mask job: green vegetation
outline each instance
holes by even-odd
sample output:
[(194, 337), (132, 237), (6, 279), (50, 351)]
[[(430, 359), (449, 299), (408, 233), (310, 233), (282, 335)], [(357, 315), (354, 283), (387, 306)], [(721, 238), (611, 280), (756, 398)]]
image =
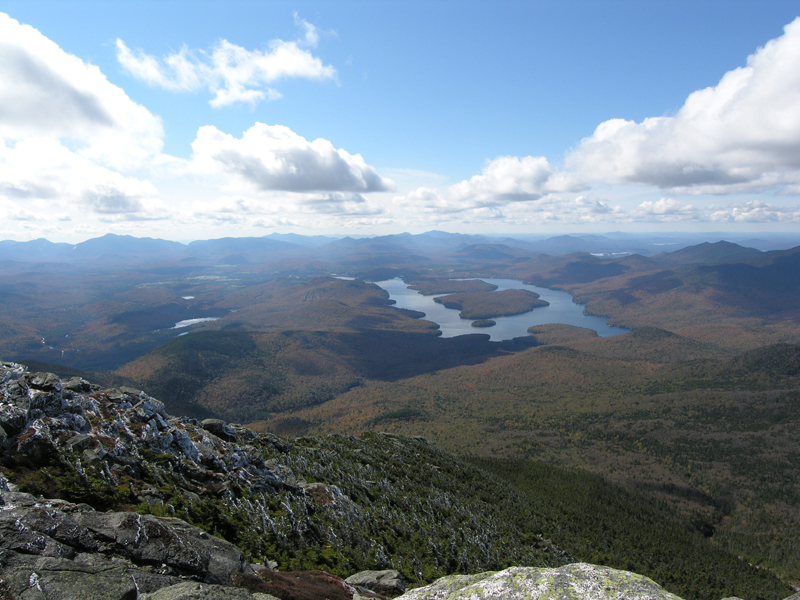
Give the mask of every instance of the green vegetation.
[[(736, 554), (795, 581), (800, 579), (796, 556), (800, 507), (800, 486), (796, 474), (800, 450), (800, 346), (776, 345), (730, 358), (666, 362), (654, 352), (661, 337), (679, 353), (685, 343), (655, 330), (595, 343), (631, 343), (629, 360), (609, 358), (602, 349), (595, 354), (564, 347), (547, 346), (465, 367), (419, 376), (390, 384), (371, 382), (322, 406), (298, 414), (316, 431), (361, 432), (378, 418), (382, 429), (408, 435), (423, 435), (448, 449), (490, 456), (520, 457), (584, 469), (639, 486), (651, 495), (666, 500), (715, 540)], [(425, 419), (392, 420), (391, 414), (399, 405), (425, 413)], [(753, 523), (772, 524), (761, 530)]]
[(800, 293), (800, 280), (797, 276), (800, 254), (796, 249), (765, 253), (722, 242), (714, 244), (702, 244), (676, 252), (649, 257), (634, 255), (612, 260), (582, 253), (557, 256), (540, 255), (504, 267), (505, 276), (520, 279), (536, 285), (566, 290), (573, 295), (575, 301), (586, 305), (586, 313), (608, 317), (612, 324), (634, 329), (651, 325), (735, 352), (781, 342), (796, 343), (800, 338), (800, 315), (796, 299)]
[(535, 308), (549, 305), (549, 303), (539, 299), (539, 295), (527, 290), (515, 289), (496, 292), (468, 292), (452, 294), (435, 298), (434, 301), (452, 309), (460, 310), (460, 317), (464, 319), (490, 319), (494, 317), (508, 316), (528, 312)]
[(480, 458), (474, 457), (471, 462), (499, 476), (512, 484), (526, 496), (527, 500), (550, 518), (557, 531), (545, 530), (544, 535), (558, 541), (559, 545), (570, 554), (586, 561), (644, 574), (683, 598), (707, 598), (711, 600), (732, 596), (754, 598), (772, 595), (779, 597), (785, 593), (768, 572), (760, 570), (756, 581), (744, 561), (736, 559), (708, 541), (699, 530), (692, 531), (681, 523), (679, 515), (663, 502), (653, 502), (651, 497), (629, 487), (614, 484), (600, 476), (574, 469), (560, 469), (539, 462)]
[[(394, 564), (418, 584), (451, 570), (476, 570), (512, 564), (556, 564), (563, 559), (539, 534), (573, 557), (642, 571), (685, 597), (783, 597), (765, 569), (800, 582), (800, 482), (800, 367), (799, 252), (760, 253), (713, 243), (664, 256), (611, 259), (582, 254), (531, 257), (505, 245), (481, 244), (428, 256), (352, 240), (352, 252), (335, 260), (294, 257), (211, 266), (79, 267), (67, 265), (6, 268), (0, 276), (0, 354), (6, 359), (32, 357), (45, 362), (36, 367), (68, 376), (125, 365), (116, 372), (86, 379), (136, 386), (165, 401), (170, 412), (198, 417), (216, 416), (286, 435), (374, 430), (425, 436), (449, 450), (480, 455), (469, 460), (496, 475), (475, 475), (472, 465), (423, 445), (370, 434), (364, 439), (304, 438), (289, 459), (298, 475), (327, 484), (336, 502), (326, 506), (316, 496), (299, 501), (288, 492), (236, 500), (263, 504), (268, 518), (256, 532), (234, 503), (217, 498), (189, 499), (173, 494), (170, 482), (144, 472), (141, 478), (170, 499), (163, 507), (142, 505), (139, 511), (171, 511), (239, 544), (255, 557), (277, 558), (284, 568), (319, 567), (339, 573)], [(392, 306), (384, 291), (368, 283), (314, 276), (332, 272), (406, 278), (424, 293), (451, 295), (436, 300), (476, 321), (529, 311), (541, 300), (523, 290), (497, 292), (485, 281), (451, 281), (444, 278), (511, 277), (568, 291), (590, 311), (637, 330), (608, 339), (569, 325), (536, 326), (530, 338), (495, 344), (484, 333), (441, 340), (436, 325)], [(109, 489), (93, 465), (79, 482), (69, 465), (12, 465), (13, 475), (28, 491), (92, 503), (101, 508), (129, 505), (131, 479)], [(204, 316), (222, 317), (180, 337), (170, 328), (175, 321)], [(745, 558), (730, 563), (721, 550)], [(762, 567), (755, 576), (746, 562)]]
[[(99, 465), (86, 465), (84, 475), (77, 474), (71, 465), (77, 457), (67, 456), (48, 465), (4, 472), (26, 492), (90, 503), (100, 509), (132, 509), (160, 516), (178, 516), (239, 546), (252, 561), (276, 560), (281, 571), (322, 569), (343, 577), (364, 569), (397, 568), (412, 586), (425, 584), (449, 573), (472, 573), (512, 566), (558, 566), (578, 559), (641, 572), (688, 600), (714, 600), (734, 594), (751, 599), (778, 600), (792, 591), (767, 571), (757, 569), (708, 542), (699, 532), (684, 525), (675, 511), (639, 492), (588, 473), (527, 461), (500, 461), (475, 457), (465, 460), (420, 440), (368, 432), (360, 438), (333, 436), (297, 439), (290, 445), (261, 444), (264, 460), (294, 474), (305, 491), (248, 492), (236, 486), (218, 496), (187, 497), (179, 493), (175, 478), (180, 477), (180, 461), (176, 455), (149, 453), (135, 470), (113, 471), (120, 480), (112, 486), (104, 481)], [(145, 487), (158, 491), (164, 501), (130, 506), (131, 499)], [(409, 410), (399, 412), (399, 418), (414, 418)]]
[[(171, 414), (184, 414), (198, 418), (217, 416), (233, 422), (247, 422), (270, 419), (276, 414), (323, 404), (369, 380), (393, 381), (459, 365), (483, 362), (493, 357), (523, 350), (526, 344), (509, 342), (501, 344), (489, 342), (486, 336), (465, 336), (443, 339), (426, 334), (387, 330), (291, 331), (275, 332), (203, 331), (176, 338), (115, 372), (165, 402)], [(299, 434), (293, 419), (288, 430), (284, 421), (273, 431), (283, 434)]]
[[(656, 363), (668, 363), (675, 362), (676, 358), (680, 361), (727, 358), (730, 353), (714, 345), (702, 342), (661, 329), (653, 327), (642, 327), (627, 334), (602, 338), (588, 335), (562, 342), (574, 348), (596, 356), (621, 360), (644, 360)], [(544, 340), (537, 336), (537, 341), (543, 344)]]
[(496, 321), (489, 319), (480, 319), (472, 322), (470, 326), (478, 328), (483, 328), (492, 327), (496, 325)]
[(542, 345), (563, 344), (579, 340), (588, 339), (596, 339), (598, 336), (595, 330), (563, 324), (545, 324), (527, 328), (528, 333), (534, 336), (538, 344)]

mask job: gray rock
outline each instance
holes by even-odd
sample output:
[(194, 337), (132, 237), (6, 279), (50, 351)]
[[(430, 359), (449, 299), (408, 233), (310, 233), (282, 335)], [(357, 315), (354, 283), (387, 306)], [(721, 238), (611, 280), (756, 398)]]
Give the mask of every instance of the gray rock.
[(367, 570), (355, 574), (345, 579), (348, 584), (365, 588), (378, 593), (393, 596), (401, 594), (405, 591), (405, 585), (399, 572), (395, 570), (385, 570), (377, 571)]
[[(0, 566), (30, 571), (34, 562), (41, 558), (59, 559), (62, 565), (80, 565), (66, 570), (80, 573), (108, 571), (112, 556), (124, 560), (128, 580), (141, 570), (143, 586), (150, 589), (158, 582), (158, 587), (172, 583), (172, 579), (159, 579), (156, 583), (147, 572), (167, 577), (184, 576), (210, 583), (231, 585), (233, 574), (251, 571), (240, 551), (231, 544), (208, 534), (179, 519), (157, 517), (127, 512), (96, 512), (90, 507), (57, 500), (37, 500), (28, 494), (1, 491), (0, 499)], [(70, 575), (70, 581), (79, 579), (79, 575)]]
[(7, 397), (4, 403), (0, 405), (0, 424), (8, 436), (16, 435), (25, 428), (27, 420), (27, 412), (29, 400), (19, 388), (18, 384), (14, 383), (6, 388)]
[(785, 600), (800, 600), (800, 592), (796, 593), (791, 596), (786, 598)]
[(89, 600), (137, 600), (137, 585), (125, 566), (109, 563), (103, 566), (95, 566), (64, 559), (48, 557), (40, 557), (31, 564), (12, 567), (3, 569), (3, 576), (6, 585), (14, 597), (26, 600), (70, 600), (74, 599)]
[(209, 418), (202, 421), (200, 424), (202, 428), (223, 440), (230, 442), (236, 441), (236, 436), (234, 430), (230, 427), (222, 420)]
[(17, 444), (16, 453), (26, 457), (34, 464), (48, 464), (51, 459), (59, 454), (50, 432), (49, 424), (44, 419), (38, 419), (30, 423), (26, 431), (17, 438)]
[(588, 600), (680, 600), (680, 598), (666, 591), (648, 578), (637, 574), (583, 563), (577, 563), (554, 569), (513, 567), (499, 572), (488, 572), (475, 575), (451, 575), (438, 580), (431, 585), (413, 590), (400, 597), (404, 600), (547, 600), (553, 599)]
[(234, 588), (217, 585), (194, 582), (183, 582), (178, 584), (163, 588), (155, 592), (141, 595), (139, 600), (253, 600), (253, 596), (246, 590), (238, 588)]
[(113, 549), (139, 564), (166, 564), (178, 573), (200, 577), (208, 583), (219, 583), (230, 585), (232, 574), (243, 572), (246, 563), (242, 554), (230, 543), (209, 535), (179, 519), (156, 517), (125, 512), (107, 513), (88, 512), (76, 516), (75, 520), (89, 529), (95, 538), (113, 540)]
[(90, 392), (92, 388), (90, 382), (85, 380), (80, 377), (76, 376), (66, 381), (63, 381), (62, 384), (63, 389), (76, 392)]
[(49, 391), (62, 391), (61, 379), (56, 375), (52, 373), (42, 372), (28, 374), (25, 378), (31, 387), (42, 390)]

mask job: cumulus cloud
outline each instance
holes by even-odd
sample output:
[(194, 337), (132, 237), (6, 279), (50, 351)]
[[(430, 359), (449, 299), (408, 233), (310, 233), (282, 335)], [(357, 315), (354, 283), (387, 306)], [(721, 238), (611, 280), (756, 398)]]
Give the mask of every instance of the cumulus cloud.
[(184, 46), (180, 51), (167, 55), (161, 60), (140, 50), (133, 51), (120, 39), (116, 40), (117, 58), (121, 66), (136, 78), (152, 86), (178, 92), (186, 92), (207, 89), (214, 95), (209, 103), (216, 108), (242, 103), (255, 104), (265, 99), (277, 99), (283, 95), (269, 85), (280, 79), (295, 78), (318, 80), (335, 79), (337, 74), (335, 67), (326, 65), (303, 46), (316, 47), (319, 37), (317, 27), (295, 16), (296, 23), (304, 32), (303, 38), (295, 41), (272, 40), (266, 50), (248, 50), (221, 38), (209, 52), (193, 51)]
[(49, 138), (29, 138), (9, 146), (0, 140), (0, 195), (10, 200), (23, 201), (28, 207), (44, 200), (47, 204), (65, 207), (76, 207), (80, 211), (90, 211), (97, 214), (108, 215), (115, 214), (132, 216), (148, 214), (165, 216), (165, 210), (152, 183), (132, 177), (128, 177), (93, 162), (74, 153), (57, 141)]
[(746, 66), (726, 73), (717, 85), (692, 93), (676, 115), (650, 118), (640, 123), (619, 119), (605, 121), (566, 158), (567, 169), (586, 181), (649, 184), (680, 194), (719, 194), (751, 192), (796, 182), (800, 168), (800, 17), (785, 27), (783, 35), (769, 42), (748, 58)]
[(337, 149), (327, 140), (320, 138), (310, 142), (284, 126), (257, 123), (238, 138), (224, 133), (212, 126), (201, 127), (192, 145), (193, 153), (193, 164), (196, 170), (203, 173), (218, 172), (234, 178), (238, 183), (257, 191), (320, 192), (353, 192), (357, 193), (393, 190), (394, 182), (379, 176), (373, 167), (369, 166), (359, 154), (352, 155), (342, 149)]
[(32, 136), (43, 136), (70, 141), (80, 155), (114, 168), (136, 168), (161, 152), (163, 142), (162, 122), (142, 106), (134, 102), (118, 87), (109, 82), (99, 69), (66, 52), (35, 29), (0, 13), (0, 139), (19, 140)]
[(166, 210), (152, 182), (122, 173), (143, 170), (160, 161), (163, 142), (163, 129), (160, 119), (130, 99), (123, 90), (109, 82), (99, 69), (66, 52), (35, 29), (0, 13), (0, 201), (5, 208), (6, 219), (38, 228), (40, 232), (53, 231), (55, 224), (72, 220), (126, 221), (166, 217)]
[(369, 201), (361, 194), (331, 193), (312, 196), (301, 199), (298, 203), (299, 208), (305, 212), (317, 214), (323, 214), (341, 216), (373, 216), (382, 214), (386, 211), (381, 207)]
[(576, 224), (591, 224), (617, 221), (623, 214), (621, 207), (611, 205), (607, 202), (593, 196), (580, 195), (574, 198), (553, 194), (532, 202), (510, 206), (508, 210), (508, 221), (514, 223), (544, 224), (549, 223)]
[(467, 209), (501, 207), (513, 202), (528, 202), (538, 200), (548, 193), (580, 190), (581, 188), (568, 174), (556, 171), (544, 157), (520, 157), (503, 156), (488, 162), (479, 174), (441, 190), (431, 188), (421, 187), (405, 195), (395, 198), (396, 203), (405, 205), (416, 206), (424, 210), (446, 213), (458, 212)]
[(780, 221), (789, 222), (800, 222), (800, 207), (778, 207), (760, 200), (756, 200), (748, 202), (736, 203), (724, 207), (710, 206), (710, 219), (714, 221), (749, 223), (763, 223)]
[(225, 195), (209, 200), (196, 202), (185, 208), (176, 220), (187, 226), (212, 225), (216, 227), (258, 229), (281, 227), (330, 228), (333, 221), (340, 226), (360, 228), (393, 223), (392, 216), (386, 214), (384, 208), (359, 194), (336, 193), (324, 194), (290, 194), (270, 193), (252, 197), (239, 194)]
[(662, 198), (656, 201), (645, 201), (640, 204), (632, 211), (631, 216), (634, 220), (653, 221), (657, 222), (662, 221), (672, 222), (698, 219), (701, 215), (700, 211), (690, 204), (684, 204), (679, 201), (669, 198)]

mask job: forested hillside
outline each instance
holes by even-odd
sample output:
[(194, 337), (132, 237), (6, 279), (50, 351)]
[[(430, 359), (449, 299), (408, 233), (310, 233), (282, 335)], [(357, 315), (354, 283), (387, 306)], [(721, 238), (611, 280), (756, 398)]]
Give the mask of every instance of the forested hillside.
[[(294, 417), (307, 423), (308, 431), (358, 432), (375, 428), (411, 435), (423, 435), (452, 450), (489, 456), (521, 457), (590, 470), (631, 484), (673, 503), (717, 542), (737, 553), (795, 579), (799, 576), (796, 563), (800, 498), (796, 467), (800, 453), (800, 346), (775, 345), (730, 358), (706, 358), (709, 348), (666, 332), (646, 330), (613, 338), (572, 341), (580, 350), (564, 346), (544, 346), (511, 356), (495, 358), (480, 365), (460, 367), (389, 384), (376, 382), (357, 388), (318, 408), (298, 412)], [(282, 416), (256, 427), (280, 429)], [(688, 359), (667, 361), (669, 350)]]
[[(768, 571), (755, 568), (708, 541), (697, 528), (689, 527), (675, 510), (638, 491), (591, 474), (528, 461), (513, 462), (459, 457), (420, 439), (373, 432), (357, 437), (329, 436), (282, 439), (211, 419), (203, 422), (168, 415), (159, 401), (134, 388), (108, 389), (77, 377), (64, 381), (46, 373), (27, 373), (14, 363), (0, 363), (1, 424), (9, 437), (0, 452), (0, 483), (16, 485), (23, 492), (88, 504), (99, 510), (115, 510), (181, 518), (238, 546), (250, 561), (276, 565), (282, 571), (321, 569), (344, 577), (365, 569), (397, 568), (412, 587), (451, 573), (473, 573), (513, 566), (557, 566), (576, 561), (592, 561), (645, 574), (686, 599), (713, 600), (732, 595), (762, 600), (783, 599), (791, 590)], [(43, 412), (47, 419), (27, 418), (28, 410)], [(68, 522), (52, 535), (65, 539)], [(35, 545), (33, 554), (45, 552)]]

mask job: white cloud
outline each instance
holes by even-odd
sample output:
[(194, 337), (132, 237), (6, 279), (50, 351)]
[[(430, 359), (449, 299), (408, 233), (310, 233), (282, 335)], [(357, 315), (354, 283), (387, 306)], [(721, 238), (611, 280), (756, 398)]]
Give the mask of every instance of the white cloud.
[(616, 221), (625, 214), (619, 206), (612, 206), (607, 202), (592, 196), (580, 195), (574, 198), (564, 197), (557, 195), (549, 195), (533, 202), (508, 206), (507, 217), (510, 223), (519, 223), (538, 224), (558, 222), (564, 224), (590, 224)]
[(381, 207), (369, 201), (362, 194), (331, 193), (307, 197), (298, 202), (299, 208), (308, 213), (353, 217), (354, 216), (373, 216), (382, 214), (386, 211)]
[(800, 207), (778, 207), (759, 200), (749, 202), (735, 203), (725, 207), (710, 206), (710, 219), (714, 221), (752, 223), (762, 223), (782, 221), (795, 222), (800, 222)]
[(109, 82), (97, 67), (85, 63), (78, 58), (65, 52), (35, 29), (0, 13), (0, 138), (11, 141), (37, 136), (68, 140), (78, 154), (113, 168), (136, 168), (160, 153), (163, 143), (163, 128), (160, 120), (128, 97), (123, 90)]
[(139, 218), (146, 214), (165, 216), (165, 210), (152, 183), (132, 177), (128, 177), (93, 162), (72, 152), (56, 140), (48, 138), (29, 138), (8, 146), (0, 140), (0, 195), (11, 201), (21, 202), (25, 207), (38, 206), (47, 214), (51, 211), (44, 206), (56, 206), (75, 209), (80, 215), (89, 212), (105, 215), (124, 215)]
[(208, 89), (214, 96), (209, 102), (213, 107), (218, 108), (238, 103), (255, 104), (265, 99), (273, 100), (281, 97), (281, 93), (269, 86), (279, 79), (298, 78), (317, 80), (336, 79), (337, 72), (334, 67), (327, 65), (302, 46), (316, 47), (319, 35), (315, 26), (295, 16), (296, 24), (304, 30), (304, 36), (300, 40), (287, 42), (279, 39), (271, 41), (266, 50), (248, 50), (223, 39), (219, 40), (210, 52), (189, 50), (185, 45), (179, 52), (167, 55), (161, 60), (140, 50), (134, 52), (120, 39), (116, 40), (117, 58), (122, 67), (135, 77), (149, 85), (173, 91), (187, 92)]
[(317, 46), (319, 39), (319, 33), (316, 27), (312, 24), (299, 17), (298, 13), (293, 13), (296, 26), (300, 27), (304, 32), (304, 38), (297, 42), (313, 48)]
[(373, 167), (369, 166), (359, 154), (352, 155), (342, 149), (337, 149), (327, 140), (320, 138), (310, 142), (283, 126), (257, 123), (238, 138), (224, 133), (212, 126), (201, 127), (192, 146), (194, 167), (197, 172), (225, 174), (244, 187), (256, 191), (321, 192), (373, 192), (391, 190), (394, 185), (392, 181), (379, 176)]
[(480, 174), (441, 190), (421, 187), (407, 194), (395, 198), (395, 203), (403, 205), (416, 206), (423, 210), (446, 213), (479, 208), (501, 207), (510, 203), (535, 201), (549, 193), (569, 191), (577, 191), (581, 188), (568, 174), (556, 172), (545, 157), (517, 157), (506, 156), (496, 158), (485, 165)]
[(242, 218), (255, 215), (300, 215), (369, 216), (383, 214), (385, 210), (359, 194), (339, 193), (330, 193), (326, 194), (272, 194), (267, 197), (254, 198), (238, 194), (220, 196), (211, 201), (195, 203), (193, 214), (195, 216), (226, 220)]
[(575, 151), (567, 156), (566, 168), (584, 180), (597, 182), (650, 184), (682, 194), (720, 194), (758, 191), (788, 183), (797, 183), (800, 170), (800, 17), (785, 27), (785, 34), (769, 42), (748, 58), (746, 67), (738, 68), (725, 74), (718, 85), (691, 93), (676, 116), (648, 118), (641, 123), (617, 119), (601, 123), (592, 136), (583, 140)]
[(109, 82), (99, 69), (66, 52), (35, 29), (0, 13), (0, 198), (7, 220), (34, 225), (42, 231), (52, 231), (57, 222), (100, 220), (128, 221), (164, 217), (167, 212), (152, 182), (122, 173), (144, 170), (162, 160), (163, 129), (160, 119), (130, 99), (123, 90)]
[(638, 205), (631, 213), (631, 217), (636, 220), (660, 222), (663, 221), (671, 222), (693, 220), (698, 219), (701, 215), (700, 211), (690, 204), (684, 204), (679, 201), (669, 198), (662, 198), (656, 201), (645, 201)]

